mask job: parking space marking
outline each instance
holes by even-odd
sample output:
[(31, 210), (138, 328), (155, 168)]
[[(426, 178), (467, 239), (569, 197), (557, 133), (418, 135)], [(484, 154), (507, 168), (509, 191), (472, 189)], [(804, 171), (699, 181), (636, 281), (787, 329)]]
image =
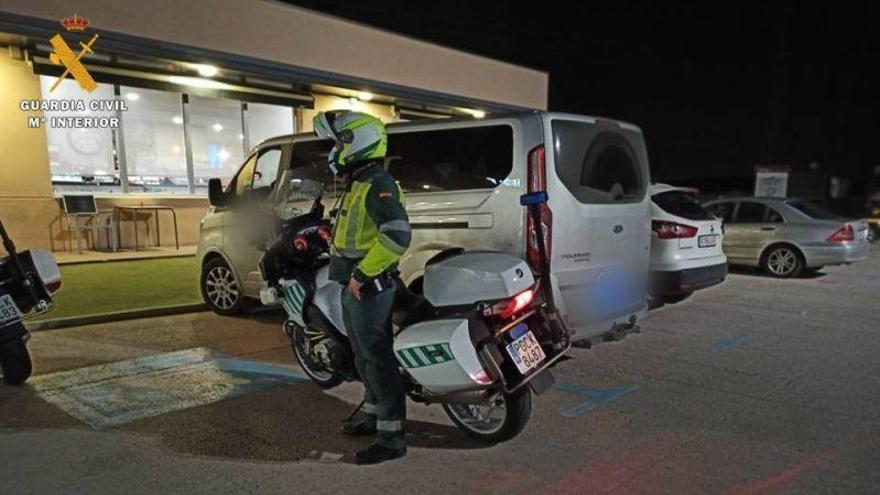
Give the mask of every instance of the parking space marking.
[(637, 388), (635, 385), (626, 385), (605, 389), (586, 388), (569, 382), (558, 382), (554, 385), (554, 389), (564, 392), (588, 398), (590, 399), (580, 403), (562, 412), (563, 416), (570, 417), (577, 417), (589, 412), (601, 406), (609, 403), (623, 396), (628, 394)]
[(745, 344), (751, 340), (751, 335), (747, 334), (740, 334), (735, 336), (725, 339), (716, 344), (713, 349), (714, 352), (725, 352), (740, 347)]
[(33, 377), (30, 383), (38, 396), (96, 429), (110, 427), (141, 419), (199, 406), (261, 390), (287, 382), (309, 380), (306, 376), (296, 369), (218, 355), (205, 348), (195, 348), (97, 365)]

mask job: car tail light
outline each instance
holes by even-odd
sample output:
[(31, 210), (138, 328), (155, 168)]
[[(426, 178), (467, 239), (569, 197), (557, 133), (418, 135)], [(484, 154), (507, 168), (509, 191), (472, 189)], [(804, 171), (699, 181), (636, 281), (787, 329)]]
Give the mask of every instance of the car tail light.
[(691, 238), (697, 235), (698, 229), (695, 227), (675, 222), (658, 220), (652, 220), (652, 229), (657, 235), (659, 239)]
[(46, 288), (49, 293), (53, 295), (59, 291), (62, 285), (62, 281), (59, 279), (60, 280), (50, 282), (46, 284)]
[(296, 250), (301, 251), (306, 251), (309, 246), (307, 239), (301, 235), (296, 235), (292, 241), (292, 245)]
[(503, 318), (509, 318), (519, 313), (528, 306), (533, 301), (535, 293), (531, 288), (516, 295), (512, 298), (508, 300), (500, 302), (488, 308), (483, 311), (484, 316), (488, 316), (497, 315)]
[[(528, 157), (528, 171), (527, 184), (529, 193), (541, 191), (546, 191), (546, 171), (545, 150), (543, 145), (539, 145), (530, 151)], [(531, 214), (527, 212), (526, 221), (526, 251), (527, 259), (532, 267), (537, 270), (541, 268), (539, 247), (535, 225)], [(552, 234), (553, 216), (548, 204), (544, 203), (537, 206), (544, 236), (543, 242), (546, 256), (550, 260), (552, 245)]]
[(851, 225), (847, 224), (830, 235), (826, 240), (828, 242), (840, 242), (853, 241), (855, 237), (854, 235), (854, 231)]

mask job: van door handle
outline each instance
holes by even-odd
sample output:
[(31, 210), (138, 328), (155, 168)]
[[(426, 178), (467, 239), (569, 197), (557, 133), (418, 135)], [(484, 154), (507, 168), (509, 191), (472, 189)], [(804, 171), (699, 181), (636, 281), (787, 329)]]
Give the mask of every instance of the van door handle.
[(776, 227), (761, 227), (760, 230), (763, 231), (775, 231), (776, 229)]

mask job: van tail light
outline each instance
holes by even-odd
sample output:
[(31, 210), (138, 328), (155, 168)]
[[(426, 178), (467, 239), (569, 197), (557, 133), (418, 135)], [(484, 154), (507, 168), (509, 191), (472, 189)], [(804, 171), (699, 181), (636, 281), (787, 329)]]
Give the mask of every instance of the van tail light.
[(292, 242), (292, 246), (299, 251), (304, 251), (308, 250), (309, 244), (306, 238), (302, 235), (298, 235), (293, 238)]
[[(527, 184), (529, 193), (541, 191), (546, 191), (546, 169), (545, 150), (543, 145), (539, 145), (530, 151), (528, 155)], [(541, 266), (540, 259), (540, 253), (535, 225), (531, 213), (526, 214), (526, 257), (533, 269), (540, 270)], [(553, 216), (548, 204), (544, 203), (537, 206), (544, 236), (543, 242), (548, 262), (551, 257)]]
[(657, 235), (658, 239), (667, 239), (690, 238), (697, 236), (698, 229), (695, 227), (671, 221), (652, 220), (652, 229)]
[(837, 230), (829, 236), (826, 240), (828, 242), (843, 242), (852, 241), (855, 239), (853, 227), (849, 224), (847, 224)]
[(482, 311), (484, 316), (490, 316), (497, 315), (505, 319), (512, 317), (521, 312), (530, 305), (534, 298), (535, 293), (533, 289), (529, 289), (519, 293), (512, 298), (498, 303)]

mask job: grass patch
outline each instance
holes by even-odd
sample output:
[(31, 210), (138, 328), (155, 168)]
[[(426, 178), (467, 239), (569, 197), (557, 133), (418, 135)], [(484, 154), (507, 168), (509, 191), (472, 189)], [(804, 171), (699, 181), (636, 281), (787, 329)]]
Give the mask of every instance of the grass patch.
[(62, 288), (55, 300), (55, 309), (37, 319), (53, 319), (166, 306), (198, 303), (202, 302), (199, 286), (199, 267), (195, 257), (187, 257), (66, 265), (61, 265)]

